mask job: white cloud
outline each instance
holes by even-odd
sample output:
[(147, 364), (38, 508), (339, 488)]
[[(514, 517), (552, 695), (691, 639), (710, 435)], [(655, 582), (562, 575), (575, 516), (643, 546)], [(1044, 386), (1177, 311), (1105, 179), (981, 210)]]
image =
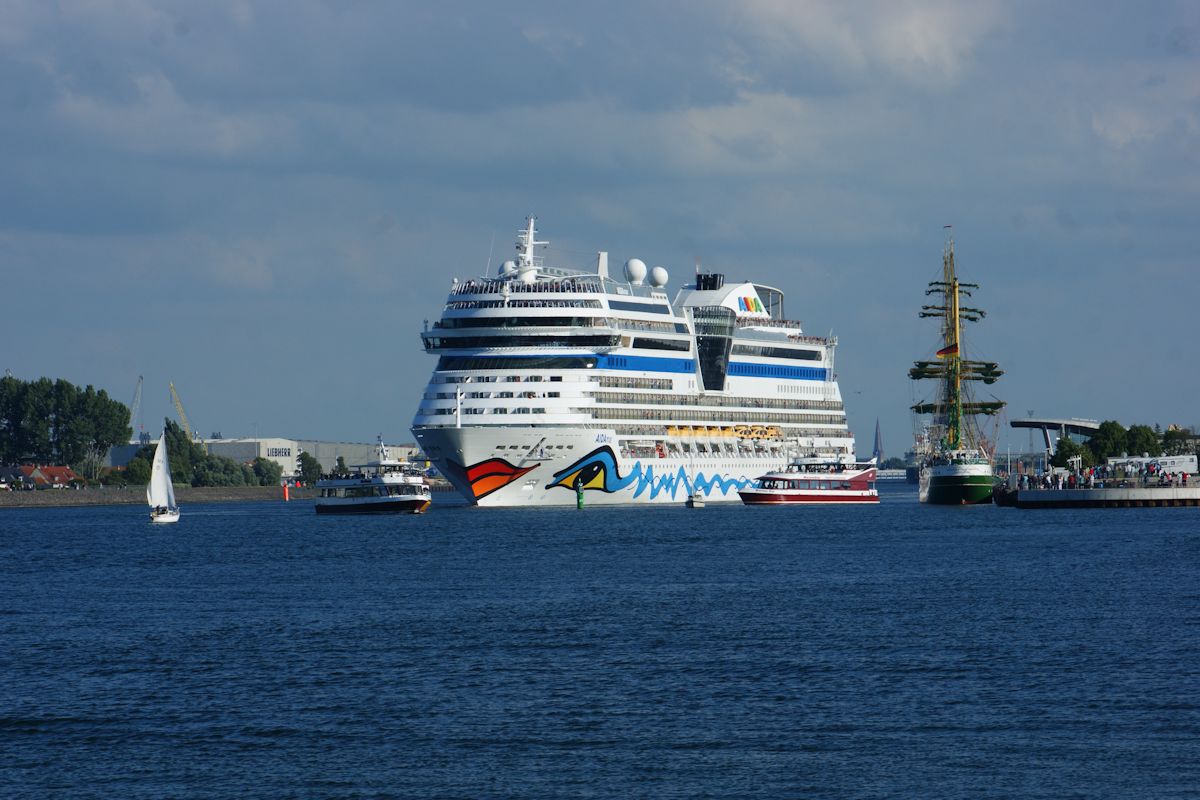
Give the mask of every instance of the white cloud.
[[(1091, 107), (1091, 130), (1109, 144), (1118, 148), (1149, 141), (1172, 132), (1176, 132), (1193, 137), (1200, 135), (1200, 73), (1190, 61), (1179, 64), (1146, 64), (1134, 62), (1124, 64), (1095, 73), (1085, 82), (1081, 80), (1077, 82), (1083, 95), (1080, 99)], [(1153, 72), (1154, 80), (1146, 79)]]
[(218, 250), (213, 261), (212, 274), (219, 282), (236, 289), (263, 290), (271, 289), (275, 282), (272, 266), (272, 248), (264, 242), (260, 241), (241, 241), (222, 246)]
[(57, 115), (70, 126), (105, 139), (116, 149), (154, 155), (199, 155), (228, 157), (252, 151), (274, 150), (286, 145), (291, 140), (291, 129), (287, 120), (276, 114), (225, 111), (192, 105), (179, 96), (170, 80), (160, 73), (134, 76), (137, 98), (129, 103), (110, 101), (63, 89), (55, 105)]
[(802, 51), (829, 65), (839, 74), (863, 77), (881, 72), (910, 84), (933, 88), (948, 86), (960, 82), (981, 40), (1006, 23), (1000, 5), (990, 0), (966, 3), (949, 0), (865, 0), (858, 2), (826, 3), (818, 0), (746, 0), (742, 7), (750, 20), (778, 53)]

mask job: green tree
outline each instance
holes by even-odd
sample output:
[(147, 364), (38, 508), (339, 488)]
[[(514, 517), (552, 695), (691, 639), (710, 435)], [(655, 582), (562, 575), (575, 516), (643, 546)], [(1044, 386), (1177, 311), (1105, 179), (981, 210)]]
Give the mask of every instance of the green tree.
[(138, 485), (144, 485), (148, 483), (151, 475), (151, 462), (140, 455), (136, 455), (128, 464), (124, 473), (128, 483)]
[(202, 448), (191, 440), (183, 429), (169, 418), (164, 418), (164, 430), (173, 483), (192, 485), (194, 476), (194, 465), (202, 460), (205, 455)]
[(246, 486), (246, 471), (241, 464), (230, 458), (222, 456), (202, 453), (193, 466), (192, 486)]
[(1153, 457), (1162, 455), (1162, 444), (1160, 438), (1151, 427), (1144, 425), (1132, 425), (1128, 430), (1128, 453), (1132, 456), (1139, 456), (1144, 453)]
[(23, 382), (11, 376), (6, 375), (0, 379), (0, 465), (18, 462), (19, 457), (16, 451), (16, 438), (19, 421), (16, 412), (23, 387)]
[(1192, 442), (1194, 435), (1190, 429), (1182, 428), (1170, 428), (1162, 435), (1163, 455), (1190, 455), (1196, 453), (1196, 448)]
[(1090, 439), (1088, 443), (1090, 449), (1098, 462), (1104, 462), (1107, 458), (1129, 453), (1128, 432), (1118, 421), (1108, 420), (1101, 423), (1099, 429)]
[(1068, 437), (1063, 437), (1058, 440), (1055, 453), (1052, 459), (1053, 466), (1066, 468), (1070, 466), (1069, 459), (1078, 456), (1082, 456), (1082, 466), (1087, 467), (1095, 464), (1094, 455), (1088, 447), (1078, 444)]
[(257, 479), (258, 485), (267, 486), (277, 486), (281, 483), (282, 475), (282, 466), (273, 460), (262, 457), (256, 457), (252, 463), (252, 467)]
[(333, 474), (339, 477), (348, 477), (350, 473), (343, 456), (337, 456), (335, 467), (333, 471)]
[(17, 417), (16, 448), (19, 460), (30, 460), (45, 463), (55, 461), (51, 427), (53, 412), (53, 383), (47, 378), (41, 378), (36, 381), (26, 383), (15, 412)]
[(42, 378), (28, 383), (6, 375), (0, 382), (0, 462), (33, 461), (69, 465), (93, 477), (98, 473), (99, 463), (112, 445), (127, 440), (130, 434), (128, 408), (89, 385), (83, 391), (67, 380)]
[(51, 415), (48, 421), (50, 438), (52, 447), (52, 459), (55, 463), (70, 464), (77, 464), (82, 462), (84, 455), (82, 441), (86, 435), (83, 431), (87, 426), (85, 411), (82, 407), (83, 400), (77, 387), (73, 384), (60, 378), (53, 383), (50, 392)]
[(101, 463), (108, 452), (114, 445), (129, 441), (132, 434), (129, 407), (109, 397), (104, 390), (97, 390), (89, 384), (75, 399), (77, 412), (69, 423), (63, 426), (63, 460), (94, 479), (99, 473)]
[(307, 485), (312, 485), (320, 478), (321, 472), (321, 468), (318, 460), (306, 451), (301, 451), (298, 457), (300, 472), (300, 479)]

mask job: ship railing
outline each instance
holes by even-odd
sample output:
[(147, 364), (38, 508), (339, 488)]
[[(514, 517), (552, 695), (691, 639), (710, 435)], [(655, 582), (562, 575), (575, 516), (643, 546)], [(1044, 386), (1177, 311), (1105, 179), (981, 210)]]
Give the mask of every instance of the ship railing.
[(495, 279), (478, 280), (473, 279), (454, 285), (451, 291), (451, 295), (478, 294), (499, 294), (503, 293), (516, 294), (543, 293), (603, 293), (604, 289), (598, 279), (577, 278), (550, 280), (539, 280), (528, 284), (519, 280)]
[(662, 289), (645, 285), (624, 284), (616, 281), (602, 279), (594, 275), (584, 275), (577, 277), (570, 277), (536, 280), (530, 283), (508, 278), (470, 279), (452, 286), (451, 295), (501, 294), (578, 293), (603, 294), (625, 296), (649, 297), (664, 293)]
[[(486, 319), (494, 320), (495, 324), (464, 327), (445, 324), (444, 320), (437, 320), (432, 325), (432, 329), (462, 331), (466, 335), (477, 330), (500, 329), (509, 330), (530, 328), (552, 330), (562, 328), (603, 328), (662, 333), (680, 333), (672, 323), (597, 316), (598, 317), (571, 317), (569, 324), (542, 325), (523, 322), (519, 324), (512, 324), (513, 317), (468, 317), (473, 320)], [(540, 301), (511, 301), (508, 307), (536, 307)], [(525, 317), (520, 320), (528, 320), (555, 319), (551, 317)]]
[(769, 318), (758, 318), (742, 317), (737, 319), (737, 327), (770, 327), (802, 329), (802, 323), (797, 320), (789, 320)]

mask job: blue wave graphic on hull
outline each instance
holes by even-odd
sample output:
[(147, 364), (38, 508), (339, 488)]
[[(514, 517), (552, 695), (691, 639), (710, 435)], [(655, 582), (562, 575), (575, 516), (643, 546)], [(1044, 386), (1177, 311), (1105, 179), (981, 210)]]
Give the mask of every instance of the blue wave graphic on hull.
[[(631, 481), (638, 482), (632, 497), (638, 498), (649, 489), (649, 499), (653, 500), (662, 492), (667, 491), (672, 498), (676, 498), (677, 488), (682, 487), (685, 493), (689, 493), (689, 481), (685, 471), (681, 466), (675, 472), (656, 476), (653, 464), (644, 468), (639, 460), (634, 465), (629, 476)], [(742, 489), (754, 482), (746, 478), (729, 478), (718, 475), (706, 476), (702, 473), (698, 473), (691, 483), (695, 490), (706, 496), (712, 495), (714, 488), (718, 488), (724, 496), (732, 489)]]
[(725, 496), (732, 489), (741, 489), (754, 482), (746, 477), (732, 478), (716, 474), (709, 476), (700, 473), (690, 482), (684, 468), (680, 467), (669, 473), (656, 474), (653, 465), (644, 466), (640, 460), (635, 462), (626, 476), (620, 476), (615, 455), (610, 446), (602, 446), (581, 458), (568, 467), (555, 473), (545, 488), (563, 487), (567, 489), (596, 490), (615, 494), (633, 485), (633, 498), (637, 500), (648, 493), (647, 499), (653, 500), (664, 493), (675, 499), (681, 486), (686, 494), (695, 491), (707, 496), (718, 490)]

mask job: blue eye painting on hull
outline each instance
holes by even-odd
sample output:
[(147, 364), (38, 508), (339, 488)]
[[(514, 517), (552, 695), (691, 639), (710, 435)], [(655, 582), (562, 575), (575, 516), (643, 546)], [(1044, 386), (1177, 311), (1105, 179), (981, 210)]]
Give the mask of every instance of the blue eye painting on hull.
[[(595, 449), (566, 468), (555, 473), (545, 488), (562, 487), (573, 491), (580, 484), (584, 490), (598, 490), (610, 493), (626, 488), (635, 478), (634, 473), (622, 479), (618, 471), (615, 453), (608, 445)], [(641, 470), (635, 469), (635, 473)]]

